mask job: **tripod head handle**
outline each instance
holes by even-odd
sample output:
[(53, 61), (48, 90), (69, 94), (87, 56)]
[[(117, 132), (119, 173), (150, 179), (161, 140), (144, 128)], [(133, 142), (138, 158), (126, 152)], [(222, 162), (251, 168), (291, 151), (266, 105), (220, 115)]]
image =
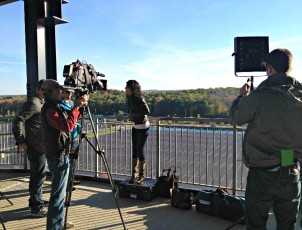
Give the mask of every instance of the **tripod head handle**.
[[(254, 76), (251, 76), (250, 78), (248, 78), (247, 83), (249, 83), (250, 84), (250, 91), (254, 90)], [(250, 83), (249, 82), (250, 82)]]
[(87, 133), (84, 131), (82, 131), (81, 134), (81, 139), (82, 139), (87, 137)]

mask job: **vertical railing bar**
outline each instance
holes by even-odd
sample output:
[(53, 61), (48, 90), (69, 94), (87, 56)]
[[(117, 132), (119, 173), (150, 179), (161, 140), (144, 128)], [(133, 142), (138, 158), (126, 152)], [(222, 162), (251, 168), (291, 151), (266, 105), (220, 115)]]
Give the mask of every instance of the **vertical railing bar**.
[(206, 165), (206, 184), (208, 184), (208, 128), (206, 128), (206, 163), (205, 161)]
[(122, 157), (123, 159), (122, 155), (123, 157), (122, 151), (123, 135), (122, 128), (122, 124), (120, 124), (120, 133), (119, 131), (120, 140), (119, 140), (121, 148), (120, 146), (119, 151), (119, 163), (120, 165), (116, 168), (120, 170), (116, 172), (119, 174), (122, 174), (122, 170), (121, 172), (122, 166)]
[(218, 154), (219, 152), (218, 157), (218, 186), (221, 187), (221, 137), (222, 139), (221, 129), (219, 129), (219, 147)]
[(160, 175), (161, 169), (160, 159), (161, 155), (160, 150), (160, 124), (161, 123), (159, 119), (157, 122), (157, 165), (156, 169), (157, 167), (156, 171), (157, 170), (156, 175), (157, 179)]
[[(93, 153), (95, 154), (94, 158), (95, 162), (95, 167), (94, 171), (95, 169), (94, 174), (95, 178), (99, 177), (98, 176), (98, 169), (99, 165), (98, 162), (98, 158), (99, 158), (97, 153)], [(94, 118), (93, 121), (94, 119), (94, 124), (96, 128), (96, 133), (98, 139), (99, 136), (99, 127), (98, 129), (99, 122), (98, 118)], [(98, 148), (98, 144), (97, 146), (97, 150), (99, 150)]]
[(181, 159), (180, 160), (180, 168), (181, 174), (180, 177), (182, 182), (183, 178), (183, 172), (182, 168), (183, 164), (183, 160), (182, 160), (184, 155), (183, 152), (183, 127), (181, 127), (181, 138), (180, 143), (181, 143), (180, 147), (181, 151), (180, 149), (180, 155)]
[(201, 161), (202, 151), (202, 128), (200, 128), (200, 134), (199, 149), (199, 183), (197, 184), (201, 184), (201, 178), (202, 180), (201, 175), (201, 169), (202, 165)]
[(166, 168), (165, 153), (165, 125), (164, 125), (160, 127), (162, 130), (162, 143), (160, 143), (164, 146), (160, 146), (162, 150), (163, 150), (161, 155), (162, 161), (162, 168), (164, 169)]
[(225, 171), (226, 179), (225, 177), (226, 183), (226, 188), (230, 187), (228, 185), (228, 164), (229, 148), (229, 130), (227, 130), (226, 135), (226, 158), (225, 156), (226, 167), (225, 165), (226, 169)]
[(117, 143), (118, 145), (117, 138), (118, 135), (117, 130), (118, 125), (119, 124), (115, 123), (115, 136), (114, 134), (115, 138), (115, 172), (117, 175), (118, 169), (117, 165), (118, 163), (118, 154), (117, 145), (118, 147)]
[[(86, 151), (86, 171), (89, 171), (89, 159), (88, 161), (89, 157), (89, 151)], [(98, 134), (98, 125), (94, 120), (94, 124), (95, 126), (93, 127), (96, 127), (96, 137), (97, 139), (99, 135)], [(97, 146), (97, 143), (95, 139), (94, 141), (94, 145)], [(88, 125), (88, 123), (86, 126), (87, 129)], [(87, 145), (88, 147), (88, 142)], [(95, 154), (97, 155), (96, 152)], [(92, 171), (91, 169), (90, 171)], [(93, 117), (92, 118), (93, 120)]]
[(187, 132), (187, 140), (186, 138), (187, 142), (187, 184), (189, 181), (189, 130), (188, 132), (189, 128), (188, 127), (186, 128)]
[(235, 123), (233, 126), (233, 180), (232, 193), (235, 194), (236, 194), (237, 182), (237, 131)]
[[(243, 161), (241, 156), (241, 182), (240, 189), (242, 189), (243, 179)], [(244, 132), (242, 130), (241, 134), (242, 132), (241, 139), (242, 141), (243, 139)]]
[(153, 154), (153, 141), (154, 137), (153, 132), (153, 126), (151, 123), (150, 127), (149, 136), (152, 132), (152, 134), (150, 138), (148, 138), (148, 142), (151, 138), (150, 145), (151, 145), (150, 149), (151, 147), (150, 151), (151, 165), (150, 163), (151, 174), (151, 178), (154, 178), (153, 170), (154, 166), (153, 167), (154, 162), (152, 161), (154, 161)]
[(212, 147), (212, 186), (216, 186), (215, 185), (214, 181), (215, 182), (214, 172), (215, 156), (215, 131), (216, 130), (212, 129), (212, 140), (213, 138)]
[(191, 129), (193, 130), (193, 150), (192, 148), (193, 156), (193, 162), (192, 160), (193, 166), (193, 184), (195, 184), (195, 128)]
[(169, 156), (169, 163), (168, 167), (172, 166), (171, 165), (171, 125), (168, 130), (169, 130), (169, 148), (168, 146), (169, 152), (168, 150)]
[(175, 169), (177, 169), (177, 161), (178, 163), (177, 154), (177, 148), (178, 150), (177, 145), (177, 127), (176, 126), (174, 127), (175, 133), (174, 131), (175, 137), (175, 159), (174, 166), (175, 164)]

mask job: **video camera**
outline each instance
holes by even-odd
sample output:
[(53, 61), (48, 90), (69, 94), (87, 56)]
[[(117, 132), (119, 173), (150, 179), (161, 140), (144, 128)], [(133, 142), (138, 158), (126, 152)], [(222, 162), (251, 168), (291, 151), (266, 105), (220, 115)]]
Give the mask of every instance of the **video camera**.
[(97, 77), (105, 77), (104, 73), (96, 72), (92, 64), (88, 64), (84, 61), (80, 62), (82, 61), (77, 60), (76, 62), (73, 62), (69, 65), (65, 65), (63, 71), (63, 77), (65, 77), (64, 85), (70, 87), (74, 88), (81, 95), (89, 93), (93, 93), (97, 91), (106, 91), (107, 89), (107, 80), (101, 80)]

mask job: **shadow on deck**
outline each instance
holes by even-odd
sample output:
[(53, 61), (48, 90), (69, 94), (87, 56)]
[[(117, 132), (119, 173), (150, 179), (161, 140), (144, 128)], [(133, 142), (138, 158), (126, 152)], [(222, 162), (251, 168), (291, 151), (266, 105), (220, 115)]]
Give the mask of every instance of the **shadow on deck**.
[[(167, 229), (179, 230), (202, 229), (206, 230), (211, 229), (218, 230), (222, 230), (233, 224), (227, 221), (203, 214), (196, 211), (195, 206), (190, 210), (182, 210), (171, 207), (169, 199), (155, 197), (151, 202), (133, 199), (121, 198), (117, 196), (118, 203), (127, 229), (152, 229), (156, 230)], [(68, 220), (75, 224), (75, 229), (123, 229), (123, 227), (110, 185), (97, 182), (87, 181), (81, 180), (81, 184), (76, 186), (77, 190), (72, 193), (72, 200), (71, 205), (68, 210)], [(29, 178), (28, 174), (21, 173), (0, 172), (0, 190), (14, 205), (10, 205), (3, 197), (0, 200), (0, 214), (7, 230), (45, 229), (46, 222), (46, 218), (31, 218), (28, 206), (28, 184)], [(49, 200), (50, 182), (51, 181), (47, 180), (44, 187), (44, 195), (43, 199)], [(275, 229), (275, 225), (274, 214), (270, 215), (267, 229)], [(238, 224), (232, 230), (246, 229), (244, 225)]]

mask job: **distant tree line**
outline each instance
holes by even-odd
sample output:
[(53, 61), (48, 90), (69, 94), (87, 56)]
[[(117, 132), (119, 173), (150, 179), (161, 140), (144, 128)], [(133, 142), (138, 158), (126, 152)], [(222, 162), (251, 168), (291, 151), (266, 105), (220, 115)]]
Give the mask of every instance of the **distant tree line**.
[[(227, 117), (229, 109), (233, 100), (235, 99), (238, 94), (238, 88), (230, 88), (194, 89), (190, 90), (160, 91), (144, 92), (144, 96), (150, 108), (151, 114), (149, 115), (156, 117), (162, 116), (179, 117)], [(102, 93), (97, 92), (90, 95), (89, 107), (92, 114), (99, 115), (121, 115), (126, 111), (125, 100), (125, 95), (124, 91), (118, 90), (108, 90), (108, 92)], [(3, 116), (14, 116), (26, 100), (26, 96), (0, 96), (0, 114)]]

